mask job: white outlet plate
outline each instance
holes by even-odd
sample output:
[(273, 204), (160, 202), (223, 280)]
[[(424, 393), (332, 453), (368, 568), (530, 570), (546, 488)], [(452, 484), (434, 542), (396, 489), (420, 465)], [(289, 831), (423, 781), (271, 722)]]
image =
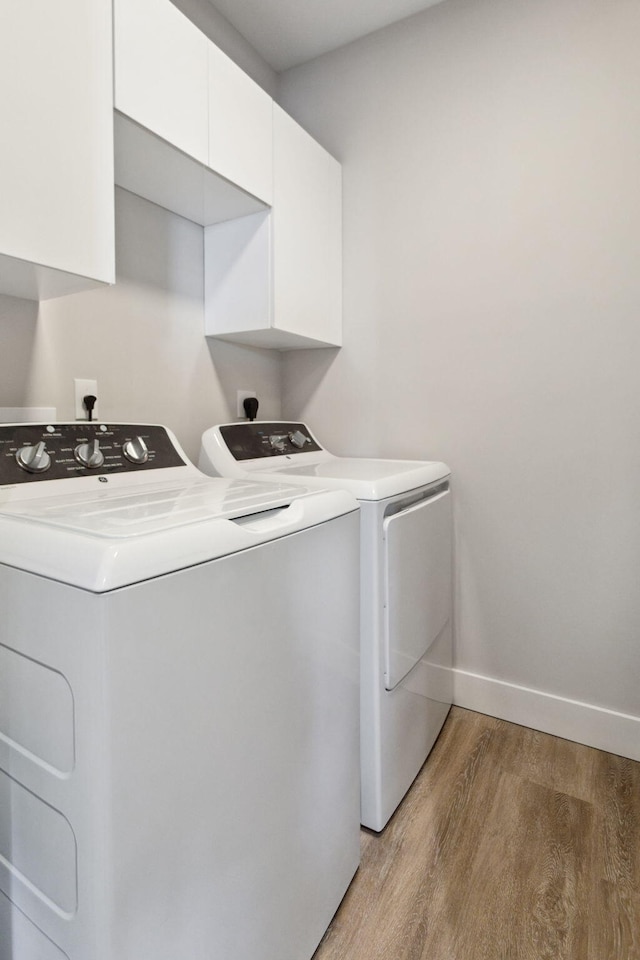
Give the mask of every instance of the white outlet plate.
[(246, 398), (254, 398), (258, 396), (255, 390), (245, 389), (237, 389), (237, 409), (236, 414), (238, 418), (247, 419), (246, 413), (244, 409), (243, 403)]
[[(84, 405), (83, 400), (84, 396), (91, 395), (98, 397), (97, 380), (83, 379), (74, 379), (75, 403), (75, 420), (88, 420), (88, 413)], [(92, 415), (93, 421), (98, 420), (98, 402), (96, 399)]]

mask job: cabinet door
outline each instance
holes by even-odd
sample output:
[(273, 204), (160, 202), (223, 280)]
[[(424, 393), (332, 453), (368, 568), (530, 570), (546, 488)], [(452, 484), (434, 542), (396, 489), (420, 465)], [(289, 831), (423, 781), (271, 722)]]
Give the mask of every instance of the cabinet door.
[(274, 104), (274, 195), (273, 200), (274, 288), (274, 325), (279, 329), (329, 345), (340, 345), (342, 341), (342, 250), (341, 165), (279, 107)]
[(272, 98), (213, 44), (209, 44), (209, 167), (265, 202), (271, 204), (273, 189)]
[(114, 0), (115, 55), (115, 105), (117, 109), (179, 149), (204, 164), (208, 164), (208, 64), (208, 39), (168, 0)]
[(342, 233), (340, 164), (332, 157), (280, 108), (273, 104), (274, 193), (272, 210), (268, 213), (208, 227), (205, 233), (205, 314), (207, 335), (263, 347), (282, 349), (340, 346), (342, 337)]
[(111, 52), (111, 1), (107, 0), (2, 0), (0, 7), (0, 127), (3, 136), (0, 157), (0, 290), (33, 299), (64, 293), (76, 288), (75, 277), (65, 277), (57, 271), (106, 282), (114, 280), (112, 73)]

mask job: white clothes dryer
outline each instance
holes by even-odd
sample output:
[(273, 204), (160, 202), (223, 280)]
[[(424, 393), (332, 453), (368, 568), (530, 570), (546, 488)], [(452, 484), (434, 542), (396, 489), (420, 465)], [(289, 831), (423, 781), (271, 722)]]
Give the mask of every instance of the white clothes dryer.
[(325, 450), (305, 423), (256, 421), (213, 426), (203, 434), (199, 467), (206, 473), (229, 477), (284, 481), (319, 488), (346, 489), (359, 500), (361, 512), (361, 823), (377, 832), (383, 829), (424, 763), (441, 729), (452, 703), (452, 537), (450, 472), (445, 463), (336, 457)]
[(270, 485), (205, 477), (189, 462), (169, 430), (155, 425), (55, 423), (0, 425), (0, 960), (294, 960), (310, 958), (349, 884), (359, 862), (358, 701), (359, 674), (357, 580), (359, 517), (357, 501), (348, 493), (311, 491), (277, 480)]

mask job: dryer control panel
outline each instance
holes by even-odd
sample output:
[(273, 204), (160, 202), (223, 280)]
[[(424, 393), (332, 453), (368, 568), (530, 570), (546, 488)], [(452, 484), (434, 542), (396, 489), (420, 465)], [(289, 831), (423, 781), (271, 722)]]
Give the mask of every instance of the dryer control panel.
[(315, 440), (304, 423), (278, 421), (274, 422), (262, 421), (252, 421), (254, 422), (230, 424), (220, 426), (220, 434), (233, 457), (238, 461), (318, 451), (323, 449)]
[(43, 480), (56, 480), (83, 476), (154, 470), (168, 467), (185, 466), (185, 460), (181, 457), (164, 427), (156, 425), (73, 422), (48, 424), (0, 424), (0, 486)]

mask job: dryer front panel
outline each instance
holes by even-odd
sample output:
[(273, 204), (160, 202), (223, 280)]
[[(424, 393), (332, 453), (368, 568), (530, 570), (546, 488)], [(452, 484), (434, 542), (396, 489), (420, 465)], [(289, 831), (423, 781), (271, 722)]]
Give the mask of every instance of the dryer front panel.
[(386, 690), (392, 690), (418, 662), (441, 633), (450, 618), (452, 601), (451, 568), (452, 540), (450, 494), (448, 484), (435, 488), (432, 495), (425, 490), (425, 498), (387, 516), (383, 522), (384, 568), (384, 639), (383, 652)]

